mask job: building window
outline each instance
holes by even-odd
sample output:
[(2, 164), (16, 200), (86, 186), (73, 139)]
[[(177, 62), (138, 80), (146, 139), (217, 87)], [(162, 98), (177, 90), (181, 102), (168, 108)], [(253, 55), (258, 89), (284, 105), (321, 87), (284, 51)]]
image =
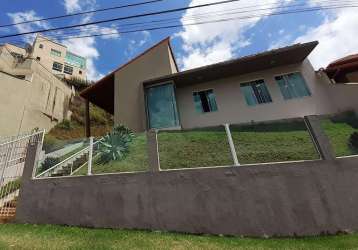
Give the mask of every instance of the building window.
[(79, 69), (79, 74), (82, 75), (82, 71), (80, 70)]
[(54, 61), (52, 69), (57, 71), (62, 72), (63, 65), (61, 63), (55, 62)]
[(87, 68), (86, 67), (86, 59), (82, 57), (76, 55), (70, 52), (66, 52), (65, 61), (67, 64), (83, 69)]
[(255, 81), (249, 82), (241, 84), (240, 87), (245, 97), (246, 103), (250, 106), (254, 106), (258, 104), (271, 103), (272, 99), (264, 81), (265, 80), (257, 80)]
[(293, 99), (296, 98), (300, 98), (311, 95), (311, 93), (305, 81), (300, 73), (292, 73), (284, 75), (274, 77), (278, 84), (282, 94), (285, 100)]
[(73, 74), (73, 67), (66, 65), (64, 67), (64, 73), (71, 75)]
[(61, 52), (57, 50), (53, 49), (51, 49), (51, 55), (52, 55), (56, 56), (61, 57)]
[(203, 91), (195, 92), (193, 94), (194, 101), (197, 112), (202, 113), (212, 112), (217, 111), (217, 107), (215, 95), (213, 92), (212, 88), (211, 90), (207, 90)]
[(39, 44), (39, 48), (42, 49), (43, 49), (44, 45), (43, 47), (43, 44)]
[(36, 60), (39, 61), (42, 59), (40, 57), (36, 57)]

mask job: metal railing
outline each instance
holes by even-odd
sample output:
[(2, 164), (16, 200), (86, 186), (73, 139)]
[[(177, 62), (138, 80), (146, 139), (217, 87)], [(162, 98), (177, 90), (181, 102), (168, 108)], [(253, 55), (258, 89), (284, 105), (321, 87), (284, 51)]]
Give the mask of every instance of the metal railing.
[(88, 170), (87, 174), (90, 175), (92, 174), (92, 162), (98, 148), (99, 144), (102, 139), (95, 142), (93, 141), (93, 137), (91, 137), (89, 142), (89, 146), (86, 147), (77, 152), (58, 163), (46, 170), (36, 175), (35, 178), (55, 177), (60, 176), (70, 176), (79, 171), (83, 167), (88, 164)]
[(20, 182), (22, 175), (26, 158), (28, 147), (31, 143), (40, 144), (44, 143), (43, 142), (45, 130), (37, 132), (31, 134), (19, 136), (15, 139), (10, 141), (4, 142), (0, 144), (0, 218), (6, 218), (11, 217), (15, 215), (16, 207), (16, 199), (18, 195), (20, 186)]

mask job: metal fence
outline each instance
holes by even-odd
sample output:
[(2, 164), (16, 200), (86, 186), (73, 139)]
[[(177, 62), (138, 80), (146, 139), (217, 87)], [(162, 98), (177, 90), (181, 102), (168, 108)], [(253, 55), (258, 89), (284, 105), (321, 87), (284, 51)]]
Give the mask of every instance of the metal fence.
[(21, 136), (17, 136), (16, 139), (1, 143), (0, 146), (0, 220), (11, 218), (15, 215), (16, 207), (16, 201), (21, 183), (21, 178), (23, 171), (26, 158), (27, 151), (29, 144), (33, 143), (38, 144), (42, 144), (44, 136), (44, 131), (41, 131), (30, 134)]

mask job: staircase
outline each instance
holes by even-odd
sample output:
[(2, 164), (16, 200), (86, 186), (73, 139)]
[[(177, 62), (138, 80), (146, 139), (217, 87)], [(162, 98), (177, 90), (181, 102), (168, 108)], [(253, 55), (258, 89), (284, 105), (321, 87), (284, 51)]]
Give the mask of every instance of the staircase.
[(0, 208), (0, 224), (6, 223), (10, 222), (15, 218), (17, 201), (17, 197), (16, 196), (13, 200), (5, 202), (3, 206), (1, 207)]
[(86, 151), (84, 151), (84, 152), (58, 166), (58, 167), (55, 171), (48, 176), (52, 177), (65, 176), (70, 176), (74, 171), (87, 162), (87, 156), (88, 152)]

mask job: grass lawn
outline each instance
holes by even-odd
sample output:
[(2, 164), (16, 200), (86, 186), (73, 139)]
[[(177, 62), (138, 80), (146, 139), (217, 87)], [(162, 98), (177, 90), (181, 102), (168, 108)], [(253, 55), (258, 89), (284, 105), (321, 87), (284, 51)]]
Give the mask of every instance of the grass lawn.
[(355, 150), (349, 146), (349, 139), (352, 133), (356, 131), (358, 132), (358, 129), (353, 127), (353, 126), (346, 122), (342, 121), (333, 121), (330, 119), (324, 119), (322, 122), (322, 126), (326, 134), (329, 138), (335, 152), (336, 156), (346, 156), (351, 155), (358, 154), (357, 150)]
[[(92, 167), (92, 171), (94, 174), (107, 173), (125, 172), (142, 171), (147, 171), (149, 167), (148, 166), (147, 145), (146, 134), (140, 134), (135, 137), (129, 148), (129, 153), (126, 158), (120, 161), (114, 161), (107, 164), (100, 164), (95, 161)], [(82, 168), (74, 175), (85, 175), (87, 172), (87, 165)]]
[[(295, 121), (297, 122), (247, 125), (243, 126), (232, 126), (231, 129), (234, 143), (237, 151), (239, 162), (243, 164), (317, 159), (319, 158), (303, 121)], [(219, 166), (233, 165), (226, 134), (223, 128), (207, 130), (176, 131), (160, 132), (158, 136), (159, 146), (160, 161), (162, 169), (170, 169)], [(93, 173), (109, 173), (122, 172), (145, 171), (148, 169), (146, 141), (145, 134), (138, 134), (129, 150), (128, 156), (123, 161), (118, 161), (103, 165), (99, 164), (94, 164), (93, 169)], [(338, 156), (357, 154), (349, 145), (349, 138), (353, 131), (358, 131), (351, 125), (343, 120), (338, 122), (330, 119), (324, 119), (322, 123), (323, 128), (331, 140), (333, 146)], [(87, 170), (85, 168), (77, 173), (78, 175), (85, 174)]]
[[(233, 126), (231, 129), (232, 135), (240, 164), (274, 162), (300, 160), (310, 160), (319, 158), (310, 137), (302, 120), (297, 122), (283, 123), (263, 124), (240, 126)], [(217, 166), (232, 165), (233, 163), (225, 131), (221, 130), (203, 131), (167, 132), (163, 132), (159, 134), (159, 146), (161, 166), (164, 169)]]
[(358, 234), (333, 236), (312, 237), (292, 239), (287, 238), (279, 239), (258, 239), (234, 237), (204, 236), (199, 236), (182, 234), (125, 230), (95, 229), (88, 229), (73, 227), (68, 227), (44, 225), (26, 225), (4, 224), (0, 226), (0, 249), (67, 249), (119, 249), (123, 250), (128, 249), (191, 249), (230, 249), (247, 250), (270, 249), (301, 250), (310, 249), (314, 250), (343, 249), (358, 249)]

